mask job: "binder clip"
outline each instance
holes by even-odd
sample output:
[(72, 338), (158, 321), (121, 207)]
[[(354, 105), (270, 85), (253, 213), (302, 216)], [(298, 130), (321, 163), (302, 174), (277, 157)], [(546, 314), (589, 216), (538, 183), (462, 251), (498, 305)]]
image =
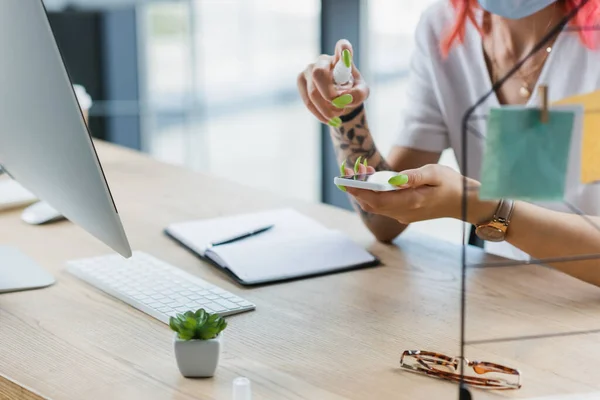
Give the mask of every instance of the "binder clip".
[(540, 102), (540, 107), (541, 115), (540, 113), (541, 122), (545, 124), (549, 121), (548, 100), (548, 86), (546, 85), (540, 85), (538, 90)]

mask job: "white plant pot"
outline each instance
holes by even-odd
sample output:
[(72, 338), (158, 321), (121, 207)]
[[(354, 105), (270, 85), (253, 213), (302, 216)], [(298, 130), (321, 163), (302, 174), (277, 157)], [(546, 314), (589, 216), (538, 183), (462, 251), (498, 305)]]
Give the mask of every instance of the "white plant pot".
[(174, 350), (178, 368), (183, 376), (192, 378), (209, 377), (213, 377), (219, 363), (222, 347), (222, 333), (213, 339), (207, 340), (193, 340), (185, 341), (178, 338), (177, 333), (174, 334)]

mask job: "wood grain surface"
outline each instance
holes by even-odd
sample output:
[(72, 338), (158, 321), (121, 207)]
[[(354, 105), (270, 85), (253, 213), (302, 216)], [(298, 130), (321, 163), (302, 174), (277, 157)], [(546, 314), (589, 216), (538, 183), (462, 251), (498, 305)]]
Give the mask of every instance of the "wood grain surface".
[[(233, 378), (245, 375), (252, 380), (254, 399), (353, 399), (457, 399), (456, 385), (400, 370), (399, 355), (406, 349), (430, 350), (451, 355), (460, 354), (460, 247), (414, 234), (404, 235), (392, 245), (377, 243), (353, 213), (320, 204), (311, 204), (281, 197), (155, 161), (136, 152), (98, 142), (98, 151), (132, 247), (152, 254), (256, 303), (258, 310), (228, 318), (222, 361), (214, 379), (184, 379), (177, 370), (173, 354), (172, 333), (167, 326), (79, 281), (64, 270), (66, 260), (110, 253), (109, 249), (69, 221), (34, 227), (20, 221), (18, 210), (0, 213), (0, 243), (20, 248), (58, 278), (55, 285), (46, 289), (0, 295), (0, 399), (41, 399), (35, 392), (53, 400), (99, 400), (230, 399)], [(594, 332), (577, 335), (569, 333), (600, 329), (600, 289), (539, 265), (497, 268), (469, 268), (467, 275), (467, 340), (471, 342), (465, 349), (467, 357), (504, 364), (523, 371), (523, 388), (517, 391), (497, 392), (473, 391), (475, 399), (524, 398), (562, 393), (589, 393), (600, 390), (600, 334)], [(164, 235), (162, 230), (171, 222), (269, 209), (290, 206), (332, 228), (341, 229), (383, 261), (380, 267), (249, 289), (239, 286), (213, 267), (199, 260)], [(493, 259), (477, 249), (468, 249), (469, 263), (481, 263)], [(510, 340), (523, 335), (550, 337)], [(508, 339), (490, 344), (489, 339)]]

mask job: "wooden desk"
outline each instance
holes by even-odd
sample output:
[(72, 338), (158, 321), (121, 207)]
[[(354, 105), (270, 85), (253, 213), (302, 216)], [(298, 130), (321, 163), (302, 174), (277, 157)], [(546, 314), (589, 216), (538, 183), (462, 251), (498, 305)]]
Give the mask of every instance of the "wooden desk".
[[(303, 203), (266, 194), (159, 163), (137, 153), (99, 143), (98, 150), (133, 247), (151, 253), (255, 302), (258, 310), (229, 318), (223, 361), (214, 379), (192, 380), (181, 377), (175, 363), (169, 327), (95, 290), (65, 272), (65, 260), (108, 253), (109, 249), (69, 222), (40, 227), (31, 227), (19, 221), (19, 212), (0, 213), (0, 243), (19, 247), (54, 274), (59, 282), (48, 289), (0, 295), (0, 399), (104, 400), (229, 399), (232, 379), (242, 374), (252, 380), (255, 399), (415, 399), (432, 400), (457, 398), (455, 385), (399, 370), (399, 356), (404, 349), (423, 349), (459, 355), (460, 248), (409, 234), (397, 241), (396, 247), (376, 243), (354, 214), (322, 205)], [(290, 205), (332, 227), (341, 228), (383, 260), (383, 267), (252, 289), (241, 288), (212, 267), (203, 263), (163, 235), (162, 230), (170, 222), (278, 207)], [(468, 307), (467, 336), (471, 340), (600, 328), (600, 290), (543, 267), (525, 266), (489, 269), (475, 268), (468, 271)], [(476, 399), (507, 397), (522, 398), (559, 393), (589, 393), (600, 389), (600, 334), (469, 345), (466, 356), (513, 366), (522, 370), (524, 387), (517, 392), (494, 393), (474, 392)], [(485, 256), (477, 249), (469, 249), (470, 262), (482, 262)]]

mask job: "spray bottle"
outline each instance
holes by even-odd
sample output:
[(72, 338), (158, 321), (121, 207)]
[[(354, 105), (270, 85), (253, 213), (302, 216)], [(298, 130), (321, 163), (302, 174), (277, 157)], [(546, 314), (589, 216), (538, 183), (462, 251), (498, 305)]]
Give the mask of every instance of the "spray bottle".
[(251, 384), (250, 380), (245, 377), (236, 377), (233, 382), (233, 400), (252, 400)]

